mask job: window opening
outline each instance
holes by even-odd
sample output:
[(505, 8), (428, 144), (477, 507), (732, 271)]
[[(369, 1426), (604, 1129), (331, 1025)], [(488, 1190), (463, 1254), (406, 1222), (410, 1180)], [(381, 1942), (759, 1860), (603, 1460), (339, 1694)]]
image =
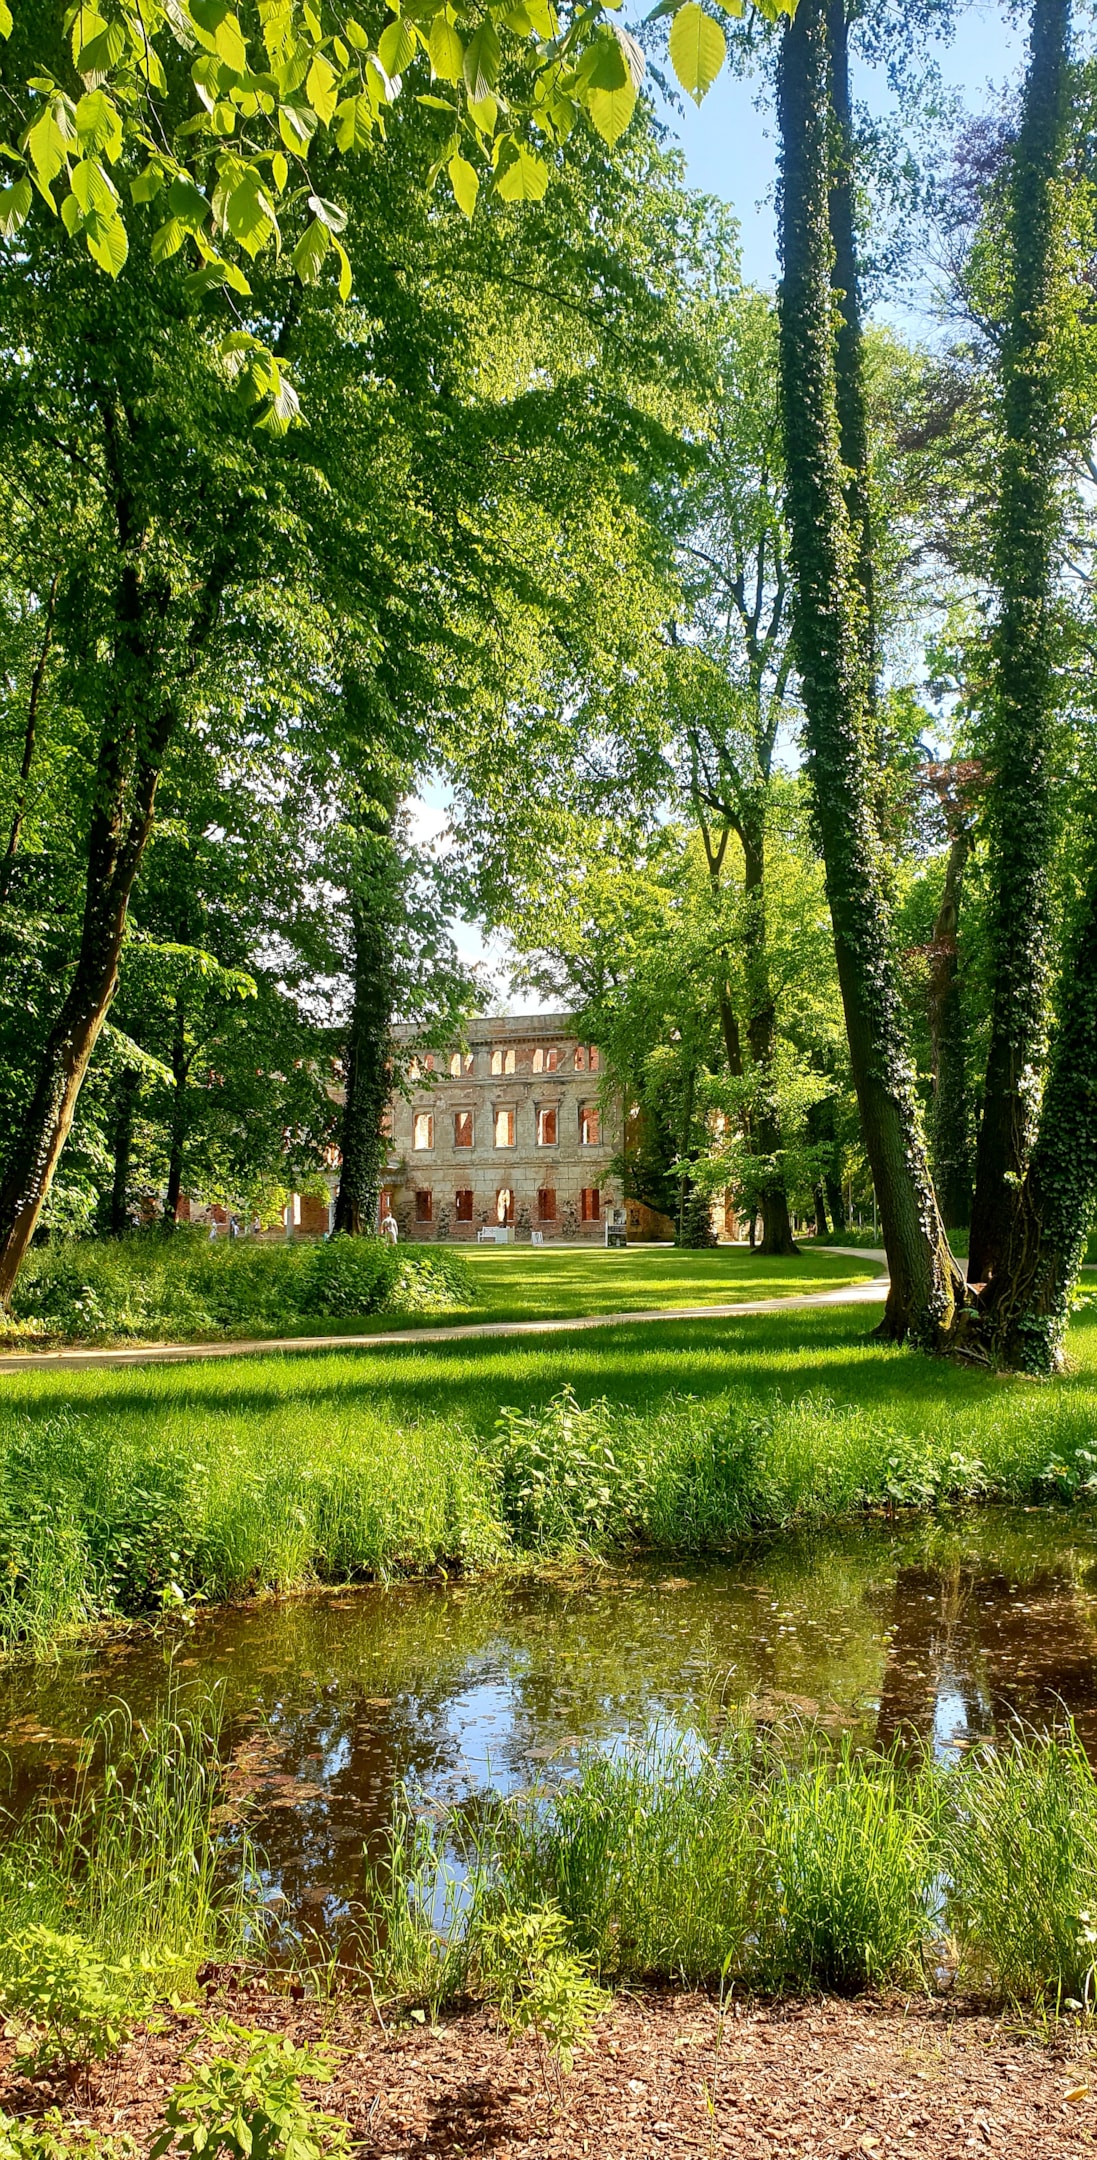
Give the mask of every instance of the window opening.
[(455, 1194), (455, 1206), (454, 1213), (456, 1222), (471, 1223), (473, 1219), (473, 1207), (474, 1197), (472, 1189), (458, 1189)]
[(582, 1105), (580, 1112), (580, 1132), (581, 1144), (585, 1146), (595, 1146), (600, 1144), (600, 1113), (597, 1105)]
[(596, 1188), (589, 1189), (583, 1188), (581, 1195), (581, 1215), (584, 1222), (596, 1221), (600, 1219), (600, 1191)]
[(415, 1196), (415, 1220), (420, 1223), (430, 1223), (433, 1219), (433, 1195), (431, 1189), (417, 1189)]
[(454, 1113), (454, 1147), (459, 1148), (471, 1148), (473, 1144), (473, 1112), (465, 1110)]
[(538, 1109), (537, 1138), (539, 1146), (551, 1146), (557, 1144), (558, 1134), (558, 1111), (554, 1105)]
[(420, 1112), (415, 1114), (413, 1125), (413, 1148), (418, 1151), (432, 1149), (434, 1144), (434, 1119), (432, 1113)]
[(496, 1110), (495, 1119), (495, 1147), (511, 1147), (515, 1145), (515, 1124), (516, 1114), (513, 1108)]
[(541, 1189), (538, 1193), (538, 1219), (542, 1222), (552, 1222), (556, 1220), (556, 1194), (554, 1189)]
[(501, 1188), (497, 1194), (496, 1212), (497, 1222), (502, 1226), (508, 1226), (513, 1224), (514, 1214), (513, 1192), (508, 1188)]

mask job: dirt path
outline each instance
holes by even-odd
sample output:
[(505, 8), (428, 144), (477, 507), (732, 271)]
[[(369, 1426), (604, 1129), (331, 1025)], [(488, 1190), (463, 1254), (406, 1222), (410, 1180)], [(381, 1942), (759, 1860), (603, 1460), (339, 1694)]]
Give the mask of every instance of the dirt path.
[[(877, 1302), (886, 1296), (889, 1281), (884, 1273), (868, 1283), (840, 1285), (825, 1291), (735, 1303), (715, 1303), (581, 1316), (415, 1328), (371, 1334), (324, 1335), (187, 1344), (147, 1344), (108, 1349), (32, 1350), (0, 1356), (0, 1374), (48, 1368), (80, 1369), (295, 1352), (338, 1351), (505, 1337), (538, 1336), (631, 1324), (733, 1318), (801, 1310), (842, 1303)], [(880, 1265), (880, 1254), (833, 1247), (828, 1251)]]
[[(681, 2160), (726, 2155), (742, 2160), (966, 2160), (974, 2153), (1018, 2160), (1076, 2160), (1097, 2142), (1094, 2060), (1085, 2040), (1067, 2026), (1042, 2038), (959, 2003), (919, 1998), (848, 2002), (820, 1998), (773, 2007), (734, 2005), (722, 2022), (711, 1999), (690, 1993), (619, 1999), (597, 2026), (592, 2046), (558, 2090), (550, 2070), (548, 2090), (532, 2038), (509, 2051), (490, 2017), (482, 2011), (443, 2017), (439, 2027), (402, 2023), (380, 2030), (364, 2004), (344, 1994), (327, 2003), (293, 2002), (252, 1987), (210, 2005), (242, 2025), (282, 2030), (300, 2044), (324, 2038), (338, 2054), (334, 2082), (315, 2097), (350, 2123), (356, 2160)], [(181, 2074), (183, 2051), (197, 2042), (196, 2021), (166, 2014), (161, 2030), (134, 2038), (99, 2079), (99, 2096), (76, 2111), (98, 2130), (128, 2133), (147, 2152), (168, 2091)], [(0, 2076), (0, 2106), (22, 2115), (66, 2094), (17, 2078)]]

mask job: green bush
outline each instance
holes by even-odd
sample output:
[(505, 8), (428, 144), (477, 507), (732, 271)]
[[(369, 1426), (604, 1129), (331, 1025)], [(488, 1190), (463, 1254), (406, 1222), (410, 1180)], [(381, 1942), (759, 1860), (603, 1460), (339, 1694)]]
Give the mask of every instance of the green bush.
[(571, 2068), (575, 2052), (588, 2044), (596, 2019), (609, 2007), (610, 1997), (593, 1980), (586, 1960), (569, 1946), (570, 1925), (558, 1909), (545, 1904), (528, 1911), (505, 1914), (481, 1927), (479, 1938), (481, 1976), (509, 2040), (532, 2029), (566, 2071)]
[(433, 1246), (394, 1248), (379, 1238), (260, 1244), (245, 1239), (214, 1241), (181, 1227), (171, 1234), (146, 1230), (117, 1241), (69, 1239), (29, 1254), (13, 1297), (14, 1324), (23, 1340), (29, 1331), (70, 1340), (182, 1340), (238, 1334), (292, 1332), (312, 1320), (450, 1310), (474, 1303), (474, 1281), (463, 1255)]
[(175, 2087), (165, 2107), (164, 2126), (150, 2148), (150, 2160), (159, 2160), (168, 2152), (218, 2160), (322, 2160), (350, 2154), (349, 2128), (345, 2122), (310, 2105), (301, 2091), (302, 2079), (329, 2081), (332, 2060), (323, 2048), (299, 2049), (285, 2036), (241, 2027), (226, 2021), (211, 2028), (208, 2036), (216, 2051), (209, 2060), (191, 2064), (191, 2075)]
[(58, 2109), (53, 2108), (23, 2120), (0, 2114), (0, 2160), (129, 2160), (138, 2152), (134, 2142), (127, 2134), (113, 2135), (96, 2131), (86, 2125), (66, 2123)]
[(0, 1944), (0, 2003), (35, 2043), (34, 2060), (41, 2064), (59, 2064), (68, 2071), (105, 2058), (121, 2045), (129, 2030), (130, 1975), (127, 1969), (105, 1963), (83, 1936), (73, 1933), (62, 1934), (36, 1923)]
[(524, 1550), (564, 1552), (625, 1540), (639, 1511), (644, 1474), (634, 1451), (622, 1446), (621, 1422), (604, 1400), (583, 1408), (567, 1385), (539, 1410), (524, 1414), (513, 1408), (502, 1409), (495, 1430), (495, 1450), (501, 1482), (503, 1515), (516, 1544)]

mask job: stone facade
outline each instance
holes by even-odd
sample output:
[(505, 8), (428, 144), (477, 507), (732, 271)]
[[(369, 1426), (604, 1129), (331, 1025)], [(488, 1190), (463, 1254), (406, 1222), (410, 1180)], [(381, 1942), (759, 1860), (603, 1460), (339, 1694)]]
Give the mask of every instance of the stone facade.
[[(390, 1112), (391, 1136), (385, 1191), (404, 1238), (474, 1240), (485, 1227), (507, 1227), (517, 1242), (539, 1232), (545, 1241), (604, 1242), (606, 1222), (621, 1214), (633, 1236), (666, 1235), (661, 1220), (634, 1202), (625, 1207), (620, 1179), (611, 1175), (610, 1164), (621, 1143), (616, 1121), (603, 1098), (601, 1062), (595, 1047), (579, 1042), (566, 1015), (471, 1020), (462, 1049), (408, 1062), (406, 1094), (395, 1095)], [(410, 1041), (410, 1030), (396, 1029), (397, 1045)]]

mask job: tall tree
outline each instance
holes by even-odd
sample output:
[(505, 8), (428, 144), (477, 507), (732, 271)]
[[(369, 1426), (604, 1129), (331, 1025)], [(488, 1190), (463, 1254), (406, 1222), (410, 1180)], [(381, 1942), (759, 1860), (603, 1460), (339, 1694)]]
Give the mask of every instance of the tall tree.
[(835, 379), (832, 244), (829, 220), (831, 77), (825, 0), (800, 0), (795, 17), (783, 33), (779, 67), (778, 106), (781, 144), (781, 235), (780, 348), (790, 546), (796, 581), (795, 639), (817, 825), (823, 850), (839, 977), (864, 1140), (879, 1198), (891, 1278), (883, 1331), (892, 1338), (937, 1343), (951, 1325), (962, 1283), (942, 1226), (929, 1169), (901, 1008), (885, 873), (875, 826), (868, 744), (871, 696), (853, 538), (845, 495)]
[(973, 1282), (992, 1283), (1004, 1260), (1036, 1126), (1039, 1098), (1038, 1076), (1046, 1045), (1046, 995), (1050, 961), (1049, 873), (1052, 853), (1052, 731), (1055, 707), (1053, 557), (1058, 519), (1061, 410), (1055, 344), (1062, 297), (1060, 186), (1069, 109), (1069, 0), (1034, 0), (1022, 122), (1013, 161), (1009, 235), (1011, 302), (1002, 362), (1002, 452), (996, 523), (996, 576), (1000, 598), (988, 757), (993, 782), (987, 796), (992, 984), (991, 1029), (978, 1140), (969, 1270)]

